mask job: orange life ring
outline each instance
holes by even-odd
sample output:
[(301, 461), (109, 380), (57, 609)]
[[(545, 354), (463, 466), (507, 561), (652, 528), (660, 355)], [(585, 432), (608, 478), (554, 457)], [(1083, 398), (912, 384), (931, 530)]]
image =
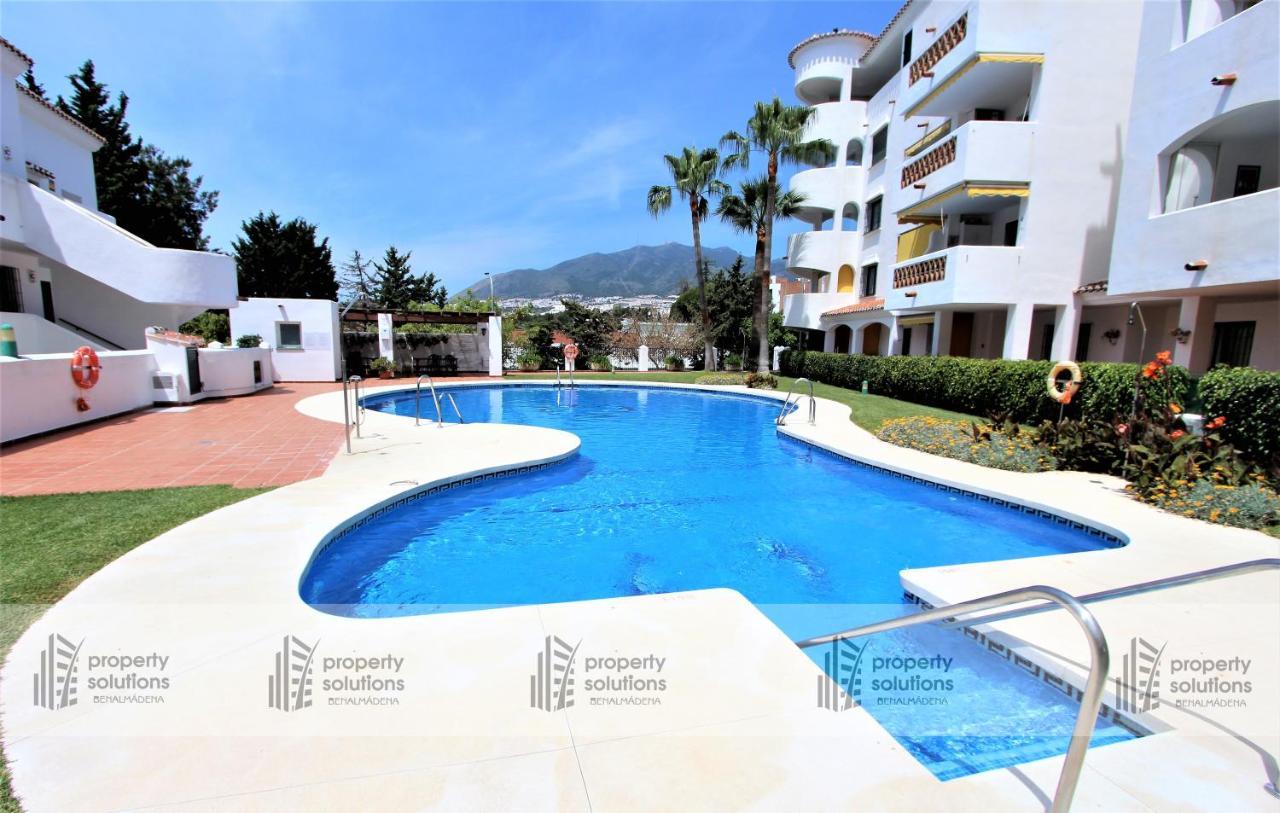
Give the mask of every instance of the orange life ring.
[[(1078, 390), (1082, 381), (1082, 372), (1076, 363), (1069, 361), (1056, 363), (1048, 375), (1046, 383), (1049, 397), (1058, 402), (1064, 404), (1070, 403), (1071, 399)], [(1058, 376), (1064, 372), (1070, 372), (1070, 378), (1063, 389), (1059, 389)]]
[(97, 353), (89, 346), (81, 346), (74, 353), (71, 360), (71, 375), (76, 386), (82, 389), (90, 389), (95, 386), (99, 379), (101, 367)]

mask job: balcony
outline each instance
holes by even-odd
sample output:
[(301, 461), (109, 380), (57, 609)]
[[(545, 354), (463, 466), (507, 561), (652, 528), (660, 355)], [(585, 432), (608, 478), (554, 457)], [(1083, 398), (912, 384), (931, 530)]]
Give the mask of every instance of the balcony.
[(892, 288), (886, 299), (886, 308), (893, 310), (914, 309), (918, 310), (950, 305), (1005, 304), (1015, 301), (1023, 253), (1020, 247), (960, 245), (912, 259), (894, 266)]
[(833, 213), (841, 212), (845, 203), (862, 200), (865, 175), (857, 166), (836, 167), (810, 169), (795, 173), (788, 182), (788, 190), (803, 196), (801, 219), (812, 224), (817, 224)]
[(840, 101), (843, 84), (849, 77), (858, 60), (874, 41), (874, 36), (865, 33), (841, 30), (814, 35), (796, 46), (789, 56), (789, 63), (795, 70), (795, 94), (805, 103), (811, 105)]
[(788, 240), (787, 270), (800, 273), (813, 272), (835, 274), (841, 265), (847, 264), (856, 266), (861, 241), (859, 233), (844, 231), (807, 231), (791, 235)]
[(855, 293), (809, 293), (788, 296), (785, 301), (784, 322), (785, 327), (819, 330), (827, 329), (829, 325), (822, 322), (822, 314), (828, 311), (858, 303), (861, 298)]
[(1032, 151), (1036, 130), (1035, 123), (1017, 122), (972, 121), (964, 125), (903, 168), (898, 181), (903, 191), (896, 196), (900, 210), (918, 206), (945, 190), (949, 190), (966, 182), (999, 185), (1027, 185), (1032, 175)]

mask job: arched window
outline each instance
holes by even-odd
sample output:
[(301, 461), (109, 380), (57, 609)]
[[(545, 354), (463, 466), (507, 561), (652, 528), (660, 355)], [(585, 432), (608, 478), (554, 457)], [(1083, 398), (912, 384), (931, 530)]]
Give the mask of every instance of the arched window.
[(845, 161), (845, 166), (860, 166), (862, 163), (862, 155), (863, 151), (861, 139), (854, 138), (849, 141), (846, 146)]
[(849, 232), (856, 232), (858, 228), (858, 206), (853, 201), (845, 204), (842, 211), (842, 230)]
[(834, 335), (834, 353), (849, 354), (851, 346), (852, 330), (848, 325), (840, 325), (835, 328)]
[(846, 264), (839, 267), (837, 278), (837, 293), (854, 293), (854, 270), (850, 265)]

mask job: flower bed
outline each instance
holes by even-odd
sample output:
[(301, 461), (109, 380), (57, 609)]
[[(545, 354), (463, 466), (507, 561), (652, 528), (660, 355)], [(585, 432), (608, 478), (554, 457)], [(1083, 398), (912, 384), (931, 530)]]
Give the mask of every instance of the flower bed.
[(879, 439), (904, 447), (1007, 471), (1032, 472), (1052, 470), (1057, 467), (1057, 460), (1044, 447), (1037, 443), (1031, 433), (1021, 432), (1010, 434), (993, 430), (992, 426), (921, 416), (893, 419), (885, 422), (877, 433)]

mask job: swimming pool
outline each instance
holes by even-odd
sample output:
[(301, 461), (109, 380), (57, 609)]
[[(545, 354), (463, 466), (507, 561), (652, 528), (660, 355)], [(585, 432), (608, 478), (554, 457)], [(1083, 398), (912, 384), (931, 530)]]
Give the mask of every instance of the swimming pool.
[[(793, 639), (837, 630), (885, 616), (886, 606), (907, 611), (897, 574), (901, 569), (1102, 549), (1116, 542), (1066, 524), (850, 463), (778, 434), (773, 423), (778, 403), (743, 395), (667, 388), (582, 386), (573, 389), (504, 385), (451, 389), (466, 420), (526, 424), (569, 430), (583, 441), (579, 455), (541, 471), (454, 488), (402, 506), (354, 529), (316, 555), (301, 584), (303, 599), (327, 611), (358, 616), (409, 615), (721, 587), (740, 591)], [(867, 709), (936, 775), (947, 778), (1064, 751), (1077, 707), (1058, 692), (951, 632), (915, 629), (872, 639), (867, 658), (949, 659), (946, 712), (925, 704), (887, 702)], [(413, 415), (413, 391), (365, 398), (369, 409)], [(1100, 719), (1094, 743), (1130, 738), (1127, 730)]]

